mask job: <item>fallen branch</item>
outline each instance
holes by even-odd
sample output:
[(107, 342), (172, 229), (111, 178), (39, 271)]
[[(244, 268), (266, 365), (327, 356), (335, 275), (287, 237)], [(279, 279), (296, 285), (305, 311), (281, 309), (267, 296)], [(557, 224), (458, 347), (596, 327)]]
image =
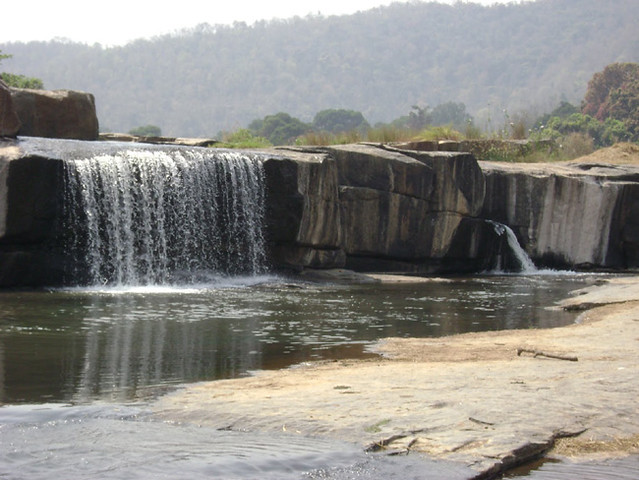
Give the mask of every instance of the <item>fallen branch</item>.
[(494, 426), (496, 424), (489, 422), (484, 421), (471, 417), (467, 418), (472, 422), (476, 423), (480, 425), (490, 426)]
[(386, 439), (383, 439), (368, 446), (365, 449), (366, 452), (377, 452), (386, 448), (390, 444), (395, 441), (406, 437), (406, 435), (398, 434), (390, 437)]
[(528, 353), (532, 354), (534, 358), (539, 357), (543, 357), (561, 360), (576, 362), (578, 361), (578, 358), (573, 356), (566, 356), (546, 353), (541, 351), (529, 349), (519, 348), (517, 350), (517, 354), (519, 357), (523, 353)]

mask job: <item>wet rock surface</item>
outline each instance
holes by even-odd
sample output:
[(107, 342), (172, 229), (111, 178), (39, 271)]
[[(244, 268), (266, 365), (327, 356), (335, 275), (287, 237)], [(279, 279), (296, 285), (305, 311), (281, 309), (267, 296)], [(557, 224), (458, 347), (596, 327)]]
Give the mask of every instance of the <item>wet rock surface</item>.
[[(639, 303), (634, 285), (639, 283), (638, 277), (607, 285), (608, 293), (596, 293), (598, 287), (576, 298), (589, 302), (597, 295), (610, 295), (618, 287), (622, 287), (613, 303), (582, 313), (578, 324), (558, 329), (475, 333), (435, 339), (385, 339), (376, 348), (383, 357), (369, 361), (339, 361), (304, 365), (281, 371), (259, 372), (253, 377), (196, 385), (160, 399), (154, 408), (159, 418), (188, 422), (223, 428), (254, 431), (284, 431), (294, 435), (328, 437), (359, 443), (363, 449), (393, 453), (421, 453), (465, 466), (475, 472), (470, 478), (490, 478), (516, 465), (527, 462), (549, 451), (562, 438), (613, 443), (621, 439), (636, 438), (639, 434), (639, 413), (635, 405), (638, 394), (636, 355), (639, 338)], [(555, 357), (526, 353), (530, 351), (550, 354)], [(577, 357), (577, 361), (567, 361), (561, 357)]]

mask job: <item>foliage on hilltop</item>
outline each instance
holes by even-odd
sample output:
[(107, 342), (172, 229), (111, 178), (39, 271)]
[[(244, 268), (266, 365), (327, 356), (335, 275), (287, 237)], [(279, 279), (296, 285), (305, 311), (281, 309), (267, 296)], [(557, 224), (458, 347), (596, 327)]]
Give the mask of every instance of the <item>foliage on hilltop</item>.
[[(23, 75), (19, 74), (15, 74), (4, 72), (0, 73), (0, 79), (4, 81), (8, 86), (16, 88), (43, 89), (44, 87), (42, 80), (35, 78), (27, 77)], [(8, 54), (3, 54), (0, 49), (0, 63), (6, 59), (12, 58), (12, 55)]]
[(452, 5), (419, 2), (397, 3), (346, 16), (313, 16), (226, 26), (205, 24), (176, 33), (112, 48), (61, 41), (2, 44), (0, 48), (14, 55), (3, 63), (9, 71), (42, 78), (49, 88), (70, 88), (94, 93), (102, 128), (123, 132), (140, 125), (159, 125), (168, 136), (212, 136), (223, 130), (229, 131), (276, 112), (285, 112), (308, 124), (316, 113), (330, 108), (359, 111), (372, 124), (392, 122), (416, 105), (464, 104), (481, 128), (500, 122), (503, 112), (529, 111), (532, 116), (551, 109), (562, 100), (577, 104), (583, 97), (590, 77), (612, 62), (639, 62), (639, 12), (635, 0), (541, 0), (485, 6), (460, 1)]
[(566, 102), (562, 103), (556, 110), (541, 120), (539, 135), (551, 138), (558, 138), (577, 133), (585, 135), (591, 139), (594, 147), (603, 147), (612, 145), (618, 142), (639, 141), (639, 63), (614, 63), (607, 66), (600, 72), (595, 73), (589, 82), (580, 110)]
[(593, 117), (602, 122), (613, 120), (623, 123), (633, 141), (639, 140), (639, 63), (614, 63), (609, 65), (601, 72), (596, 73), (590, 81), (582, 105), (582, 112)]

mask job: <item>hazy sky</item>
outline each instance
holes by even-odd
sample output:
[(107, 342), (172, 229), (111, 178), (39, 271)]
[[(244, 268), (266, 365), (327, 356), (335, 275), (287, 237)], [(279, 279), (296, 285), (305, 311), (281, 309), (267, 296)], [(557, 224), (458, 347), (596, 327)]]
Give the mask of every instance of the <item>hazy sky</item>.
[[(170, 33), (203, 23), (216, 24), (230, 24), (237, 20), (252, 24), (259, 19), (286, 18), (311, 14), (333, 15), (348, 14), (392, 3), (392, 0), (230, 0), (223, 2), (210, 2), (199, 0), (182, 0), (178, 2), (171, 2), (128, 0), (110, 0), (99, 2), (88, 2), (84, 0), (33, 0), (22, 2), (8, 0), (1, 6), (2, 18), (0, 32), (0, 42), (42, 40), (61, 38), (92, 44), (114, 45), (123, 44), (134, 39)], [(509, 2), (506, 0), (474, 0), (471, 2), (487, 5)], [(458, 0), (439, 0), (439, 3), (454, 3)]]

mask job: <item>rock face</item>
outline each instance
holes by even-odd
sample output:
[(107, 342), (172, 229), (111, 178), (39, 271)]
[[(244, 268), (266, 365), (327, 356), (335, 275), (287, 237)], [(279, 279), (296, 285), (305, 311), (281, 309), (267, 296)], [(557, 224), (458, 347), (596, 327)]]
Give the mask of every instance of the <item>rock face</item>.
[[(310, 149), (286, 148), (259, 152), (263, 159), (266, 194), (265, 233), (270, 267), (289, 270), (350, 268), (359, 271), (387, 271), (421, 273), (472, 273), (496, 267), (498, 258), (502, 267), (516, 266), (503, 227), (496, 226), (494, 221), (510, 226), (521, 244), (539, 267), (629, 269), (639, 267), (639, 167), (588, 163), (529, 165), (478, 163), (471, 154), (445, 151), (429, 152), (359, 144)], [(64, 158), (90, 156), (96, 143), (26, 138), (0, 142), (0, 286), (36, 286), (61, 284), (69, 262), (63, 245), (59, 245), (64, 187), (63, 182)]]
[(65, 261), (61, 251), (52, 248), (52, 241), (55, 237), (59, 193), (62, 187), (59, 181), (62, 164), (60, 160), (45, 158), (38, 155), (24, 155), (15, 142), (0, 142), (0, 287), (56, 285), (62, 281), (61, 262)]
[[(308, 268), (325, 269), (347, 267), (363, 271), (468, 272), (491, 268), (503, 242), (490, 224), (479, 218), (485, 187), (484, 178), (477, 163), (470, 154), (439, 152), (431, 153), (390, 150), (370, 145), (349, 145), (315, 150), (283, 149), (263, 152), (266, 189), (265, 219), (269, 261), (272, 267), (298, 271)], [(0, 285), (50, 285), (62, 282), (66, 265), (64, 245), (56, 244), (61, 216), (63, 158), (84, 155), (81, 151), (88, 144), (40, 139), (24, 139), (3, 144), (0, 154)]]
[(509, 225), (515, 232), (522, 246), (538, 265), (561, 268), (612, 268), (623, 269), (639, 267), (639, 168), (631, 165), (606, 165), (576, 162), (559, 164), (500, 164), (487, 162), (481, 164), (486, 178), (486, 199), (482, 216)]
[(483, 202), (485, 187), (483, 175), (475, 159), (470, 154), (443, 152), (422, 152), (384, 148), (372, 145), (358, 144), (310, 150), (279, 150), (288, 159), (267, 162), (269, 227), (272, 256), (277, 265), (298, 269), (307, 267), (320, 268), (346, 267), (361, 271), (445, 272), (450, 271), (475, 271), (490, 268), (503, 242), (490, 224), (478, 218)]
[(94, 96), (88, 93), (65, 90), (50, 91), (25, 89), (11, 89), (11, 94), (16, 113), (21, 123), (18, 135), (52, 138), (87, 140), (96, 140), (99, 134), (98, 121), (96, 113)]
[(271, 157), (264, 163), (266, 178), (267, 199), (266, 208), (266, 226), (271, 260), (274, 265), (298, 270), (305, 267), (322, 268), (340, 267), (344, 265), (345, 255), (342, 245), (342, 229), (340, 221), (338, 195), (338, 182), (335, 161), (324, 152), (308, 153), (287, 151)]
[(12, 137), (16, 136), (20, 127), (20, 122), (16, 113), (15, 110), (9, 87), (0, 79), (0, 137)]

